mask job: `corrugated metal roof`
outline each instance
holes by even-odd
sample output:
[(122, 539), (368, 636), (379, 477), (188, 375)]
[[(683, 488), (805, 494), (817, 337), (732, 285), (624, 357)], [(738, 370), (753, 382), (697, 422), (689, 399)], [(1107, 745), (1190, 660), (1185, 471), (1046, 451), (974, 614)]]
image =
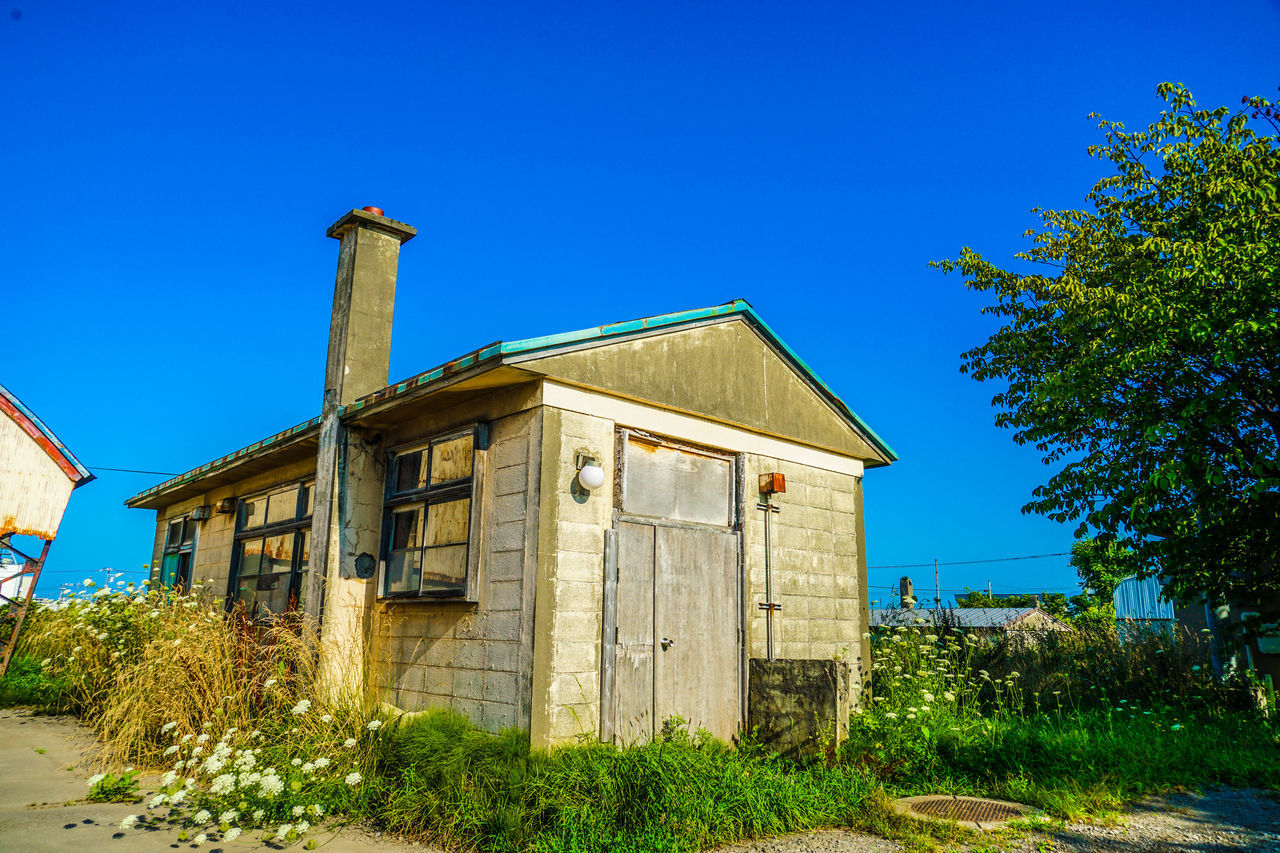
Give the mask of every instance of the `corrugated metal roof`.
[(1029, 615), (1038, 612), (1036, 608), (918, 608), (914, 609), (894, 608), (879, 608), (870, 610), (872, 627), (889, 627), (939, 624), (964, 628), (1009, 628)]
[[(740, 316), (756, 328), (796, 370), (813, 383), (816, 390), (835, 407), (838, 412), (892, 462), (899, 459), (891, 447), (837, 396), (790, 347), (785, 344), (759, 316), (747, 301), (738, 299), (721, 305), (660, 315), (564, 333), (509, 342), (495, 342), (441, 365), (353, 401), (341, 409), (341, 416), (354, 415), (370, 405), (403, 395), (481, 365), (487, 369), (501, 365), (503, 356), (555, 350), (596, 340), (605, 340), (660, 328), (673, 328), (718, 317)], [(125, 505), (133, 505), (145, 499), (194, 480), (298, 434), (318, 429), (319, 421), (317, 417), (159, 484), (128, 499)]]
[(4, 386), (0, 384), (0, 411), (19, 425), (59, 466), (76, 487), (96, 478), (74, 456), (40, 419)]
[(1117, 620), (1132, 619), (1147, 620), (1151, 619), (1164, 620), (1173, 620), (1175, 616), (1173, 604), (1162, 597), (1163, 587), (1158, 577), (1153, 576), (1143, 579), (1134, 576), (1123, 580), (1118, 584), (1113, 594), (1113, 599)]

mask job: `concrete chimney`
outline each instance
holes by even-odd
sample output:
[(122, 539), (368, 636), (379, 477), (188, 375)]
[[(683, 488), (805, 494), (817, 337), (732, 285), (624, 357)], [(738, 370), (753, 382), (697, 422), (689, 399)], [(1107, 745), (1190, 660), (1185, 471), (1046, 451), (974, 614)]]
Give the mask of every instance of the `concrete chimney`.
[(914, 609), (916, 601), (913, 592), (913, 585), (911, 579), (904, 575), (900, 580), (900, 599), (901, 607), (905, 609)]
[(389, 378), (389, 364), (399, 247), (417, 234), (416, 228), (388, 218), (377, 207), (350, 211), (327, 230), (327, 236), (341, 240), (335, 285), (325, 383), (325, 402), (342, 406), (386, 386)]

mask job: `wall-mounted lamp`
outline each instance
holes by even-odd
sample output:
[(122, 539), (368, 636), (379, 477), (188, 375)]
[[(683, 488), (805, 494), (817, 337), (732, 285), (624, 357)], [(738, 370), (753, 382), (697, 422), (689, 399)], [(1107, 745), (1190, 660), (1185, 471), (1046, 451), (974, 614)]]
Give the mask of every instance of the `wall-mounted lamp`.
[(575, 459), (575, 466), (578, 471), (577, 479), (582, 488), (589, 491), (599, 488), (605, 484), (605, 472), (596, 459), (580, 452)]

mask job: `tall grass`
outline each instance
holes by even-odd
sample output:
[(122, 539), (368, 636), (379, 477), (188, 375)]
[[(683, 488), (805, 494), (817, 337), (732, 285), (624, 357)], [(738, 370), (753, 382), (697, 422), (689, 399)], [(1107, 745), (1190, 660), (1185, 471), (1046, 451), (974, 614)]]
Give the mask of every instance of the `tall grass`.
[(704, 734), (690, 734), (680, 726), (668, 727), (667, 736), (653, 743), (622, 748), (597, 743), (568, 747), (549, 753), (530, 749), (526, 734), (510, 730), (496, 736), (475, 729), (464, 717), (448, 711), (430, 711), (398, 724), (383, 741), (378, 764), (385, 796), (376, 813), (392, 829), (452, 845), (496, 851), (693, 851), (736, 840), (818, 827), (866, 822), (879, 787), (867, 774), (854, 767), (803, 767), (749, 745), (735, 749)]
[(850, 737), (843, 748), (845, 759), (871, 769), (897, 793), (951, 792), (982, 793), (1028, 802), (1066, 817), (1115, 807), (1126, 799), (1175, 786), (1218, 783), (1280, 786), (1280, 728), (1251, 705), (1248, 679), (1240, 675), (1220, 681), (1211, 674), (1208, 644), (1197, 634), (1155, 633), (1124, 643), (1106, 625), (1075, 632), (1017, 636), (994, 641), (930, 626), (879, 631), (873, 639), (873, 702), (853, 715)]

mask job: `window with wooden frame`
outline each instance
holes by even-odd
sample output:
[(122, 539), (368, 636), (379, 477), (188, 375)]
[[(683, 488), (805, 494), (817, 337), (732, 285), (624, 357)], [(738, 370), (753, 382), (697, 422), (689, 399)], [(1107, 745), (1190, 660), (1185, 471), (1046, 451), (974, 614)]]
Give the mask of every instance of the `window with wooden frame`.
[(189, 515), (167, 520), (166, 538), (162, 556), (159, 580), (164, 587), (186, 589), (190, 587), (192, 566), (196, 542), (196, 523)]
[(487, 433), (486, 425), (480, 424), (443, 434), (393, 453), (389, 463), (383, 534), (383, 578), (380, 593), (383, 598), (408, 598), (476, 600), (478, 581), (480, 512)]
[(277, 614), (301, 607), (310, 560), (311, 519), (314, 490), (314, 482), (302, 482), (280, 487), (240, 501), (228, 603), (241, 602), (253, 617)]

